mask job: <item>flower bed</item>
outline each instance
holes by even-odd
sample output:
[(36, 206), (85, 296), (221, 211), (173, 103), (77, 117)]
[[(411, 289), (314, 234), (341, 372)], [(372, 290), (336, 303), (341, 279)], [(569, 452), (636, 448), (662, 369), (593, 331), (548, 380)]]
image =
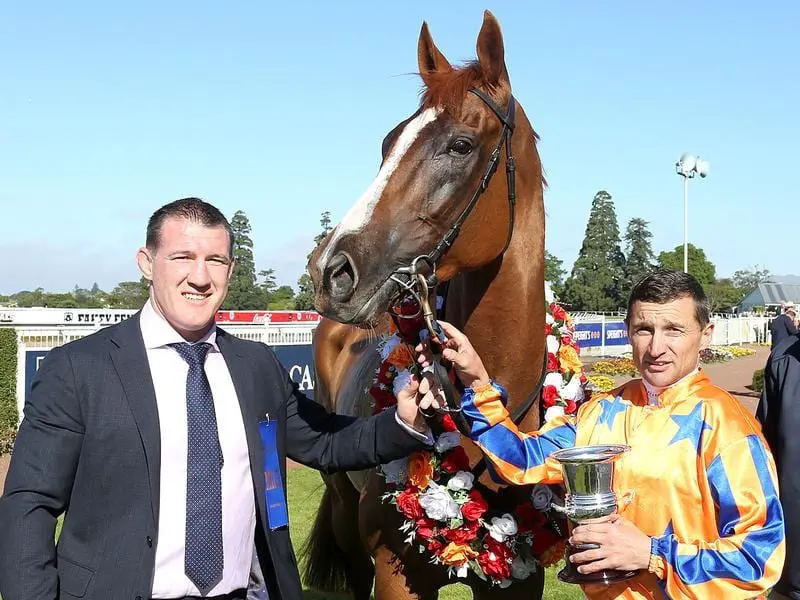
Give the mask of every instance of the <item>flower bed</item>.
[(615, 388), (616, 384), (613, 378), (606, 375), (592, 375), (588, 377), (587, 388), (589, 390), (593, 393), (598, 392), (607, 392)]
[(595, 363), (592, 367), (592, 373), (600, 375), (616, 376), (625, 375), (636, 376), (638, 372), (632, 360), (627, 358), (618, 358), (614, 359), (602, 360)]

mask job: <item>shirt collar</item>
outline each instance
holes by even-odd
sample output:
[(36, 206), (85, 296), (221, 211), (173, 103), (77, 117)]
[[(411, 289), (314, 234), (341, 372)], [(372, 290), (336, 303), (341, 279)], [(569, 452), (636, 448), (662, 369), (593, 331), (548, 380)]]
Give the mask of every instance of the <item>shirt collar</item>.
[[(148, 299), (141, 311), (140, 320), (140, 326), (144, 343), (146, 349), (151, 349), (160, 348), (173, 343), (187, 342), (154, 308), (150, 299)], [(205, 342), (211, 344), (213, 351), (219, 351), (216, 341), (216, 325), (215, 322), (198, 342)]]
[(674, 403), (685, 398), (688, 392), (697, 384), (707, 380), (705, 372), (698, 366), (691, 372), (676, 382), (669, 386), (663, 387), (654, 386), (643, 379), (641, 380), (648, 400), (648, 404), (655, 405), (665, 405)]

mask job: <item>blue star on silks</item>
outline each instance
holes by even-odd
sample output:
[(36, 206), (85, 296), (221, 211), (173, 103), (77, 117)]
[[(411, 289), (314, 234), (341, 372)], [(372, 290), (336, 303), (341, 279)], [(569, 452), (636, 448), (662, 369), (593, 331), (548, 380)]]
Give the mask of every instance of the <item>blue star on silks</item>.
[(599, 401), (602, 411), (597, 421), (596, 425), (600, 425), (605, 424), (611, 431), (615, 419), (618, 414), (625, 412), (627, 408), (627, 404), (623, 402), (620, 398), (615, 398), (611, 400), (607, 399)]
[(701, 452), (701, 446), (700, 441), (703, 430), (710, 430), (713, 428), (702, 418), (702, 411), (703, 403), (699, 401), (688, 415), (671, 415), (671, 419), (678, 425), (678, 430), (668, 445), (677, 443), (685, 439), (696, 444), (698, 454)]

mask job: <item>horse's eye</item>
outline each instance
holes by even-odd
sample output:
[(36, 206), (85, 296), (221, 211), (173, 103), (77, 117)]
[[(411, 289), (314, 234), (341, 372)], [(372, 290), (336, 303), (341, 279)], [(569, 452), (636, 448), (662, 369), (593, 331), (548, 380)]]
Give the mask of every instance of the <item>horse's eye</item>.
[(448, 150), (457, 154), (464, 156), (468, 154), (472, 151), (472, 147), (471, 143), (467, 139), (460, 138), (453, 141), (450, 145)]

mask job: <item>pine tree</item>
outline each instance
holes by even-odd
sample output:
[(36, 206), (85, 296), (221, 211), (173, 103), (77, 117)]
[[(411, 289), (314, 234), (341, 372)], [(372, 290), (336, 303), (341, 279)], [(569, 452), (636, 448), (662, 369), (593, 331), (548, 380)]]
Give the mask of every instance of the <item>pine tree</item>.
[(245, 213), (239, 209), (234, 215), (231, 221), (231, 226), (234, 233), (234, 243), (233, 252), (235, 263), (229, 286), (229, 290), (223, 308), (227, 310), (249, 310), (266, 308), (263, 297), (256, 285), (256, 278), (250, 222)]
[(651, 244), (652, 234), (648, 228), (649, 223), (642, 218), (632, 218), (627, 225), (625, 236), (626, 248), (626, 256), (624, 272), (624, 285), (621, 291), (622, 299), (627, 299), (634, 285), (654, 269), (655, 259)]
[(557, 298), (561, 297), (563, 290), (563, 278), (566, 273), (562, 266), (564, 262), (546, 250), (544, 260), (544, 274), (545, 280), (551, 284), (551, 289)]
[[(294, 296), (295, 310), (314, 310), (314, 288), (312, 279), (307, 273), (303, 273), (298, 280), (298, 293)], [(329, 211), (325, 211), (321, 213), (320, 223), (322, 230), (314, 237), (314, 249), (323, 242), (332, 229), (331, 224), (331, 215)], [(310, 258), (312, 250), (306, 258)]]
[(582, 246), (570, 276), (565, 283), (563, 298), (572, 310), (610, 311), (617, 310), (625, 304), (620, 294), (624, 276), (624, 256), (620, 248), (619, 228), (611, 195), (605, 189), (596, 193), (593, 200)]

